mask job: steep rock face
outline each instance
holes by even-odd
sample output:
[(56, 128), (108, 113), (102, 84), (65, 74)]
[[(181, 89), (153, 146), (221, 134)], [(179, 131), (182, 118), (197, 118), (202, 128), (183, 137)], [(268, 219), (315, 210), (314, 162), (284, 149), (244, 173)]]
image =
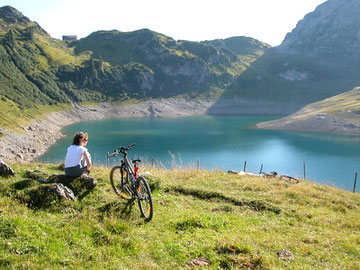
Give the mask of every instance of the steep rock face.
[(283, 42), (280, 46), (267, 50), (265, 54), (251, 63), (251, 67), (239, 76), (228, 91), (223, 96), (229, 98), (236, 96), (243, 99), (254, 100), (262, 99), (278, 105), (273, 111), (294, 112), (307, 104), (341, 93), (346, 89), (352, 88), (360, 84), (360, 0), (329, 0), (316, 8), (314, 12), (308, 14), (299, 22), (294, 30), (286, 36)]
[[(225, 48), (226, 45), (220, 47), (220, 39), (217, 43), (207, 42), (200, 42), (178, 41), (164, 35), (145, 29), (131, 32), (109, 31), (98, 31), (79, 41), (75, 45), (75, 52), (79, 54), (86, 51), (91, 51), (94, 58), (101, 59), (115, 67), (124, 71), (127, 67), (137, 65), (137, 72), (133, 72), (132, 84), (126, 83), (129, 91), (133, 86), (135, 93), (138, 89), (137, 95), (141, 97), (158, 96), (168, 97), (181, 94), (197, 95), (208, 91), (212, 88), (221, 88), (232, 83), (238, 75), (242, 73), (247, 67), (243, 58), (248, 56), (247, 63), (253, 61), (261, 55), (269, 46), (253, 39), (244, 38), (238, 47), (245, 46), (240, 55), (241, 48), (236, 49), (236, 45), (232, 44), (232, 48)], [(131, 78), (120, 71), (115, 75), (122, 80)]]
[(25, 28), (32, 29), (33, 31), (34, 28), (40, 31), (44, 34), (48, 35), (45, 30), (40, 27), (37, 23), (32, 21), (28, 18), (20, 13), (19, 11), (14, 8), (10, 6), (5, 6), (0, 8), (0, 31), (7, 31), (11, 29), (18, 28), (18, 29)]
[[(176, 41), (170, 37), (145, 29), (131, 32), (109, 31), (98, 31), (77, 42), (66, 42), (53, 39), (35, 22), (30, 20), (15, 9), (9, 6), (0, 8), (0, 59), (2, 63), (0, 67), (0, 95), (3, 99), (12, 101), (23, 109), (38, 105), (77, 102), (114, 100), (132, 98), (168, 97), (179, 95), (189, 95), (193, 97), (203, 94), (207, 95), (214, 89), (221, 90), (233, 82), (235, 78), (245, 70), (248, 64), (256, 59), (261, 53), (256, 46), (262, 42), (249, 41), (245, 37), (240, 45), (248, 48), (240, 53), (241, 49), (234, 45), (226, 47), (204, 42)], [(256, 53), (251, 50), (252, 45)]]
[(281, 53), (297, 53), (320, 54), (331, 54), (338, 53), (349, 56), (359, 52), (360, 46), (360, 1), (356, 0), (329, 0), (316, 8), (315, 11), (308, 14), (300, 21), (292, 32), (287, 34), (282, 44), (276, 50)]
[(7, 25), (8, 26), (12, 24), (23, 25), (23, 26), (29, 24), (31, 21), (26, 17), (22, 15), (19, 11), (15, 9), (10, 6), (5, 6), (0, 9), (0, 25), (3, 26)]
[(311, 57), (321, 65), (332, 68), (334, 72), (342, 73), (341, 79), (347, 78), (354, 79), (359, 76), (360, 42), (360, 1), (356, 0), (329, 0), (316, 8), (314, 12), (308, 14), (299, 22), (294, 30), (286, 36), (282, 44), (276, 50), (277, 53), (284, 54), (299, 54)]

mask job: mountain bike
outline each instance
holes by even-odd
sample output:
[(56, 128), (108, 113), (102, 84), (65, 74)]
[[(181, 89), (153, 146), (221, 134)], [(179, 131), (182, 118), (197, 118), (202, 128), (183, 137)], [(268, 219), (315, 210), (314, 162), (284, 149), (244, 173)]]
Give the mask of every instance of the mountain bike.
[(119, 165), (112, 167), (110, 174), (110, 178), (111, 184), (116, 194), (121, 197), (130, 201), (138, 200), (138, 204), (140, 209), (141, 214), (145, 219), (146, 221), (150, 221), (153, 216), (153, 206), (152, 199), (151, 190), (145, 177), (138, 174), (139, 169), (138, 164), (142, 161), (139, 159), (135, 159), (129, 160), (127, 151), (129, 151), (136, 144), (132, 144), (126, 147), (120, 147), (119, 150), (115, 150), (114, 153), (110, 154), (109, 157), (114, 157), (121, 153), (123, 157)]

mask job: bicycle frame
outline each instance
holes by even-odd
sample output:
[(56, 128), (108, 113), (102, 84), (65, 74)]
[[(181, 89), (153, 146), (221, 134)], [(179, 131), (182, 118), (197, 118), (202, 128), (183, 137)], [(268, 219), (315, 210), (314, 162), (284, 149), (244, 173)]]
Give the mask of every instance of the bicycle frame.
[(108, 157), (114, 157), (121, 153), (123, 156), (119, 165), (114, 166), (111, 170), (110, 174), (110, 178), (111, 184), (116, 194), (125, 199), (132, 201), (137, 198), (140, 210), (142, 216), (146, 218), (146, 221), (151, 221), (153, 214), (153, 205), (152, 201), (151, 190), (147, 181), (145, 177), (138, 173), (139, 169), (138, 163), (142, 161), (139, 159), (133, 159), (129, 160), (127, 151), (131, 149), (135, 144), (133, 144), (126, 147), (122, 147), (118, 150), (114, 150), (114, 153), (110, 155), (108, 153)]
[(127, 172), (133, 175), (135, 174), (135, 171), (132, 165), (127, 156), (127, 153), (125, 152), (122, 154), (124, 155), (122, 160), (121, 161), (121, 165), (124, 165), (131, 171)]
[(134, 176), (134, 179), (136, 179), (140, 176), (138, 174), (139, 168), (136, 163), (136, 161), (134, 164), (135, 166), (132, 165), (127, 156), (127, 154), (124, 150), (123, 155), (123, 159), (121, 161), (121, 165), (126, 167), (127, 169), (128, 167), (129, 172), (128, 172), (129, 174)]

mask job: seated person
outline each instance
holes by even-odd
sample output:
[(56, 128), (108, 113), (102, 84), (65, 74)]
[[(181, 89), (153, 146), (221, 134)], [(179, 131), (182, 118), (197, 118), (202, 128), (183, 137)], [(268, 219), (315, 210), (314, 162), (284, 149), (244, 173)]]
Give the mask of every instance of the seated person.
[(68, 147), (66, 156), (65, 161), (65, 174), (68, 176), (78, 177), (85, 173), (88, 174), (90, 173), (91, 165), (91, 157), (86, 147), (88, 140), (88, 134), (83, 132), (77, 132), (74, 136), (72, 146)]

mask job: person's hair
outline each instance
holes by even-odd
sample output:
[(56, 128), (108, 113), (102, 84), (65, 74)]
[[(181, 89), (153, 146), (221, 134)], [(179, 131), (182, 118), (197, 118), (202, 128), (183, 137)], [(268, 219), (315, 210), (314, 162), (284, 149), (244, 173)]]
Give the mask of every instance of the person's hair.
[(88, 134), (83, 132), (78, 132), (76, 133), (75, 134), (73, 139), (73, 143), (71, 144), (76, 145), (80, 145), (80, 141), (88, 138)]

